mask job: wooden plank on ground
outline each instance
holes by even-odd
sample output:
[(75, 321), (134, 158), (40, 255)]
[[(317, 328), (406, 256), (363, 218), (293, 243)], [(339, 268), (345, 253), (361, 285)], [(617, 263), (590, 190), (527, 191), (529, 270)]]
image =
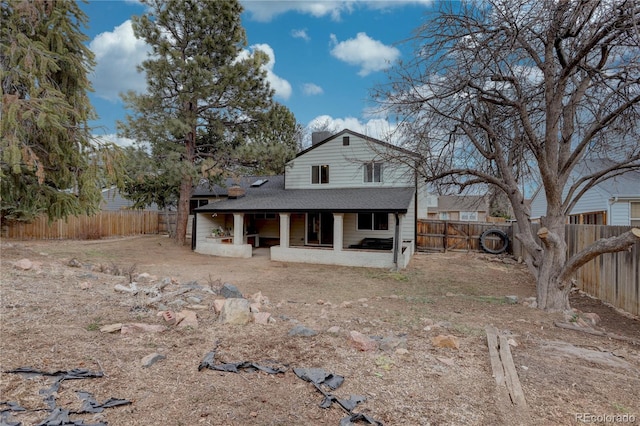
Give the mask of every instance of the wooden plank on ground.
[(487, 336), (487, 340), (489, 351), (491, 365), (494, 377), (497, 385), (502, 385), (504, 381), (504, 370), (500, 358), (498, 350), (499, 346), (498, 337), (498, 331), (496, 327), (489, 325), (488, 324), (485, 328)]
[(493, 374), (496, 381), (498, 396), (505, 395), (498, 399), (504, 402), (500, 403), (502, 409), (506, 409), (505, 402), (511, 407), (515, 407), (523, 417), (528, 417), (528, 408), (524, 394), (513, 360), (507, 338), (506, 336), (500, 334), (497, 328), (491, 325), (486, 325), (485, 329), (487, 336), (487, 341)]
[(520, 408), (526, 409), (527, 405), (514, 363), (506, 336), (499, 335), (500, 356), (505, 372), (505, 382), (513, 403)]

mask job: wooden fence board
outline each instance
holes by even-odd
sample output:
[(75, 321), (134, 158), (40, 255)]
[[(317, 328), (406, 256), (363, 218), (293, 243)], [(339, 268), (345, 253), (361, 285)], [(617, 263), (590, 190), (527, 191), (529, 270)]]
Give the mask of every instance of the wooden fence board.
[[(511, 235), (511, 224), (507, 223), (489, 223), (433, 220), (419, 220), (417, 224), (417, 244), (418, 250), (453, 251), (481, 251), (479, 240), (482, 233), (487, 230), (492, 229), (499, 229)], [(496, 249), (501, 242), (497, 237), (488, 240)]]
[[(628, 250), (615, 253), (605, 253), (592, 260), (579, 269), (574, 276), (578, 288), (591, 295), (614, 306), (634, 315), (640, 315), (640, 243), (636, 243)], [(619, 235), (631, 229), (631, 226), (618, 226), (567, 224), (565, 230), (565, 236), (567, 244), (567, 259), (597, 240)], [(517, 239), (513, 239), (515, 256), (524, 256), (522, 247)], [(534, 236), (540, 224), (533, 224)], [(517, 234), (517, 225), (514, 225), (513, 235)]]
[(107, 237), (124, 236), (146, 234), (159, 234), (159, 222), (158, 217), (161, 213), (154, 211), (122, 211), (104, 211), (92, 216), (72, 216), (49, 223), (47, 217), (38, 217), (31, 223), (13, 223), (3, 226), (3, 238), (20, 239), (24, 240), (35, 239), (97, 239)]

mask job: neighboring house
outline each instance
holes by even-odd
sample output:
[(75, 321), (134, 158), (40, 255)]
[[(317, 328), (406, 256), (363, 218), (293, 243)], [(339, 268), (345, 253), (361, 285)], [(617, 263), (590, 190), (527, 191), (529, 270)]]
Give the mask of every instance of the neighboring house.
[[(426, 205), (426, 186), (416, 187), (415, 175), (409, 166), (384, 160), (381, 152), (389, 150), (410, 157), (412, 153), (386, 143), (348, 130), (339, 133), (317, 142), (287, 163), (284, 176), (275, 176), (246, 179), (237, 186), (227, 187), (227, 193), (209, 204), (195, 208), (195, 234), (192, 241), (194, 250), (200, 253), (231, 257), (251, 257), (253, 246), (269, 246), (272, 260), (282, 261), (390, 268), (405, 268), (414, 253), (418, 205)], [(201, 199), (208, 196), (200, 193)]]
[(489, 210), (489, 204), (487, 196), (467, 196), (446, 195), (437, 197), (437, 206), (428, 206), (428, 218), (438, 220), (464, 221), (485, 222), (487, 218)]
[[(629, 226), (640, 226), (640, 171), (630, 171), (598, 184), (586, 191), (570, 212), (569, 223), (578, 224), (612, 225)], [(531, 204), (531, 218), (535, 221), (546, 214), (546, 197), (543, 189), (539, 188), (534, 194)], [(576, 168), (575, 176), (580, 176), (580, 171), (589, 169), (584, 164)], [(566, 196), (567, 188), (562, 195)]]
[[(134, 202), (123, 197), (120, 192), (116, 186), (111, 186), (113, 187), (102, 189), (102, 196), (103, 200), (101, 204), (101, 211), (110, 211), (129, 210), (133, 209)], [(158, 211), (158, 208), (156, 204), (146, 207), (144, 210)]]

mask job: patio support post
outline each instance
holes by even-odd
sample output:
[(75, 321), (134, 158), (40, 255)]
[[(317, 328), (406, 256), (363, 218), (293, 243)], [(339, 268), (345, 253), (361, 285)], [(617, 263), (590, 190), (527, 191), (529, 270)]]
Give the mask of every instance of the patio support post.
[(290, 213), (280, 213), (280, 248), (289, 248), (290, 232)]
[(334, 252), (338, 252), (342, 251), (343, 247), (343, 225), (344, 213), (333, 213), (334, 222), (333, 223), (333, 234), (334, 232), (333, 241), (333, 248)]
[(233, 241), (234, 245), (239, 245), (243, 244), (244, 236), (244, 213), (234, 213), (234, 222)]
[(401, 219), (398, 213), (395, 213), (395, 223), (394, 242), (394, 246), (393, 261), (395, 265), (396, 271), (398, 268), (398, 259), (400, 251), (401, 251), (402, 243), (400, 239)]

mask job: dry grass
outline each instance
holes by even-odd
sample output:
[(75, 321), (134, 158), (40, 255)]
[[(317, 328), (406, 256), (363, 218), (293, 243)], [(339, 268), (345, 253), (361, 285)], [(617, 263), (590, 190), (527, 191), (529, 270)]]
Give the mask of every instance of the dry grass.
[[(465, 424), (576, 424), (574, 413), (635, 414), (639, 418), (640, 384), (638, 348), (624, 343), (555, 328), (552, 322), (560, 318), (522, 306), (502, 303), (504, 295), (534, 296), (533, 280), (522, 266), (491, 262), (474, 253), (418, 254), (406, 271), (395, 273), (382, 270), (270, 262), (267, 251), (259, 249), (251, 260), (213, 258), (193, 253), (161, 237), (139, 237), (104, 241), (3, 243), (0, 362), (2, 371), (27, 366), (49, 371), (77, 368), (104, 371), (105, 378), (64, 381), (56, 399), (57, 405), (72, 409), (80, 406), (75, 390), (91, 391), (99, 402), (111, 397), (132, 400), (131, 406), (107, 409), (101, 414), (77, 416), (88, 422), (108, 421), (110, 425), (196, 425), (337, 425), (344, 414), (339, 408), (320, 409), (321, 395), (291, 372), (279, 375), (245, 372), (238, 374), (196, 370), (201, 358), (219, 342), (218, 359), (222, 362), (248, 361), (285, 364), (291, 367), (320, 367), (346, 377), (344, 385), (334, 393), (340, 396), (365, 395), (368, 400), (356, 409), (390, 425)], [(156, 309), (147, 306), (148, 298), (114, 292), (115, 284), (127, 285), (135, 272), (175, 278), (171, 288), (194, 280), (207, 287), (230, 281), (248, 295), (259, 291), (271, 301), (266, 308), (277, 321), (272, 325), (220, 326), (212, 309), (198, 310), (198, 328), (177, 329), (155, 334), (105, 334), (98, 331), (103, 324), (139, 322), (161, 324)], [(483, 330), (486, 323), (511, 333), (519, 345), (512, 351), (533, 419), (524, 419), (498, 405)], [(46, 407), (38, 390), (48, 386), (49, 380), (2, 373), (0, 377), (0, 400), (14, 401), (31, 410)], [(636, 370), (626, 371), (578, 359), (570, 360), (544, 350), (544, 341), (561, 340), (580, 347), (598, 348), (624, 357)], [(331, 326), (377, 336), (406, 336), (408, 353), (358, 352), (343, 335), (325, 332)], [(592, 311), (598, 311), (609, 331), (640, 337), (640, 324), (590, 300), (575, 299)], [(456, 335), (460, 342), (460, 350), (433, 348), (430, 338), (440, 333)], [(288, 336), (288, 331), (298, 323), (321, 332), (310, 338)], [(38, 424), (46, 413), (33, 411), (15, 416), (25, 424)], [(149, 368), (141, 367), (140, 360), (154, 351), (167, 357)], [(31, 271), (14, 270), (13, 261), (27, 257), (37, 264)], [(194, 294), (210, 307), (214, 296), (203, 292)], [(73, 257), (85, 265), (79, 269), (66, 265)], [(100, 265), (110, 265), (122, 273), (100, 270)], [(349, 307), (339, 307), (345, 301), (352, 302)]]

